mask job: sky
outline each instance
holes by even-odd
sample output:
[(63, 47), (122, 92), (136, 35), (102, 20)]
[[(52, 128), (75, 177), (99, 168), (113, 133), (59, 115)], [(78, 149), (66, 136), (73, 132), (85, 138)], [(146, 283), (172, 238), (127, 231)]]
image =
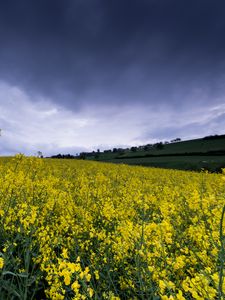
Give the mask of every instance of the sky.
[(75, 154), (83, 151), (102, 150), (117, 147), (125, 147), (171, 140), (178, 137), (184, 140), (215, 134), (225, 134), (225, 0), (58, 0), (8, 0), (0, 2), (0, 127), (2, 131), (0, 139), (0, 155), (12, 155), (19, 152), (28, 155), (35, 155), (39, 150), (46, 156), (61, 153)]

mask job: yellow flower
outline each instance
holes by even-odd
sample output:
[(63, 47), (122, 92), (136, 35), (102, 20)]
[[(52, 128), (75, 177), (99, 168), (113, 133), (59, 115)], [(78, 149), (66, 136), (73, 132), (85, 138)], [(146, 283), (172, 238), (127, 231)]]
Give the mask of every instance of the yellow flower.
[(93, 297), (94, 294), (94, 290), (92, 288), (88, 288), (88, 292), (90, 297)]
[(4, 260), (1, 256), (0, 258), (0, 269), (2, 269), (4, 265)]
[(160, 297), (162, 298), (160, 299), (165, 300), (174, 300), (174, 297), (171, 295), (169, 296), (165, 295), (164, 295)]
[(72, 290), (76, 293), (78, 293), (79, 292), (80, 284), (79, 285), (78, 281), (75, 281), (71, 286)]
[(164, 281), (162, 280), (159, 281), (159, 286), (161, 293), (164, 293), (165, 289), (166, 289), (166, 285)]
[(96, 280), (97, 280), (101, 277), (99, 277), (99, 273), (98, 270), (95, 270), (94, 272)]
[(179, 291), (176, 295), (176, 299), (179, 300), (185, 300), (185, 299), (181, 290), (179, 290)]
[(63, 247), (62, 253), (63, 254), (61, 254), (64, 259), (68, 259), (69, 258), (68, 253), (68, 249), (64, 248)]

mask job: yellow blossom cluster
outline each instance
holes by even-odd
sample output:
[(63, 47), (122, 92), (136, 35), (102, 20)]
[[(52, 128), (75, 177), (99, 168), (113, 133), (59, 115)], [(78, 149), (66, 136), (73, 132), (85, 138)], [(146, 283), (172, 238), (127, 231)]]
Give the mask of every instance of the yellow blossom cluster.
[(2, 269), (4, 265), (4, 260), (1, 256), (0, 258), (0, 269)]
[(224, 174), (213, 174), (128, 166), (76, 160), (60, 160), (42, 159), (17, 155), (12, 159), (0, 161), (0, 295), (5, 299), (109, 299), (113, 300), (126, 299), (223, 299), (225, 292), (224, 268), (225, 258), (224, 212), (225, 196), (225, 187)]

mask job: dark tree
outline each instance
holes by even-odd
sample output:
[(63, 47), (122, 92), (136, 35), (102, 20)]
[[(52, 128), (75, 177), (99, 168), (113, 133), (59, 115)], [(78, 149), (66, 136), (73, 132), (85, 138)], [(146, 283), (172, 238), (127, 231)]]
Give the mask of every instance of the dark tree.
[(137, 147), (131, 147), (131, 150), (132, 152), (136, 152), (137, 151)]
[(86, 153), (85, 152), (81, 152), (79, 158), (83, 160), (87, 159), (86, 158)]
[(163, 143), (161, 142), (155, 144), (157, 150), (162, 150), (164, 147)]

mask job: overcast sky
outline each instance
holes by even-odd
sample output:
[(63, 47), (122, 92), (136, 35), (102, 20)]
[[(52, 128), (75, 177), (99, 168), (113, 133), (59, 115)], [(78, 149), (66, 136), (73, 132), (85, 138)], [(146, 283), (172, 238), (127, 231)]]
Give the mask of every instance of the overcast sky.
[(64, 152), (74, 154), (81, 151), (103, 149), (118, 146), (140, 145), (179, 137), (183, 139), (195, 138), (213, 134), (225, 134), (225, 0), (58, 0), (9, 0), (0, 2), (0, 126), (2, 133), (0, 140), (0, 155), (9, 155), (20, 152), (31, 155), (41, 150), (45, 156)]

